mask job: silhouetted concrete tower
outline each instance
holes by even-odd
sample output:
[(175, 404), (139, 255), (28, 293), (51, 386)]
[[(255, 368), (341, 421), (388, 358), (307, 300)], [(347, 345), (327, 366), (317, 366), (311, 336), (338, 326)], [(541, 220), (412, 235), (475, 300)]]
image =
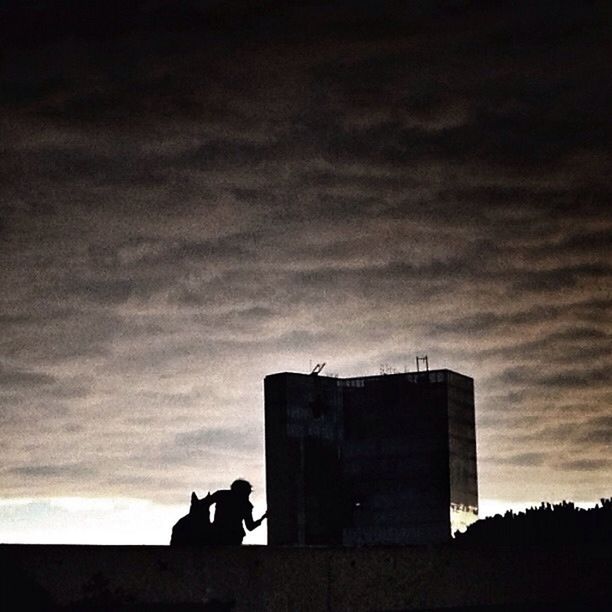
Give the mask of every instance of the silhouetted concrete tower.
[(396, 544), (429, 543), (449, 540), (451, 532), (477, 519), (478, 506), (473, 379), (446, 369), (343, 379), (306, 374), (280, 373), (265, 378), (265, 418), (267, 491), (269, 511), (268, 540), (270, 544)]

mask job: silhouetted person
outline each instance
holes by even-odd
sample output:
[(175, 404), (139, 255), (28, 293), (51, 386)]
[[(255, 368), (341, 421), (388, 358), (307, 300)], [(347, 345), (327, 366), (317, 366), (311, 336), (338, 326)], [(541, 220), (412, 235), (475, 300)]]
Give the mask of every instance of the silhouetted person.
[(253, 507), (249, 500), (252, 489), (250, 482), (238, 479), (233, 482), (229, 490), (218, 490), (210, 496), (209, 502), (216, 504), (213, 530), (216, 543), (233, 545), (242, 543), (245, 533), (243, 523), (250, 532), (259, 526), (267, 516), (266, 512), (259, 520), (253, 520), (252, 512)]

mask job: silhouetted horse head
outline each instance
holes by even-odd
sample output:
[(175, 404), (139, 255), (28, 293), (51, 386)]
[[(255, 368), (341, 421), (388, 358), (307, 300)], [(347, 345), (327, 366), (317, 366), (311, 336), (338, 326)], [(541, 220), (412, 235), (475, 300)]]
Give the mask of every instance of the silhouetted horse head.
[(204, 498), (198, 499), (196, 493), (192, 492), (191, 497), (191, 501), (189, 513), (183, 517), (173, 526), (170, 544), (172, 546), (181, 546), (185, 545), (200, 546), (212, 543), (212, 531), (210, 517), (211, 496), (210, 491)]
[(210, 514), (209, 514), (211, 503), (209, 500), (211, 496), (210, 491), (204, 498), (198, 499), (198, 498), (195, 492), (192, 492), (191, 497), (191, 501), (189, 513), (191, 515), (193, 515), (199, 519), (206, 521), (210, 523)]

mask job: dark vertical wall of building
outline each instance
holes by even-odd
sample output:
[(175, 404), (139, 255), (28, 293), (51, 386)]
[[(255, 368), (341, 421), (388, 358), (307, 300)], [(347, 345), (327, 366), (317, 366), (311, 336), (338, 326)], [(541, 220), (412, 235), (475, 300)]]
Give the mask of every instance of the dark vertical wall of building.
[(449, 536), (449, 486), (446, 396), (444, 383), (430, 383), (426, 373), (420, 376), (394, 375), (358, 379), (364, 386), (344, 386), (345, 438), (343, 448), (343, 458), (345, 482), (353, 497), (352, 524), (345, 529), (344, 540), (346, 544), (401, 543), (414, 543), (444, 541)]
[(304, 486), (294, 481), (301, 477), (299, 442), (290, 438), (287, 434), (287, 377), (281, 374), (266, 377), (264, 385), (265, 405), (265, 436), (266, 482), (269, 518), (267, 522), (269, 543), (280, 544), (297, 544), (298, 490)]
[(477, 508), (477, 497), (473, 389), (472, 379), (443, 370), (436, 371), (345, 379), (290, 373), (270, 375), (265, 380), (266, 469), (269, 513), (268, 538), (270, 544), (395, 544), (440, 542), (450, 538), (452, 517), (464, 518), (465, 510)]
[(266, 472), (269, 514), (268, 540), (275, 544), (342, 544), (343, 507), (342, 479), (340, 459), (342, 432), (342, 411), (341, 396), (335, 379), (301, 374), (281, 374), (265, 377)]
[(471, 378), (457, 374), (453, 372), (448, 372), (448, 443), (450, 454), (450, 466), (451, 526), (453, 532), (464, 528), (477, 519), (478, 505), (477, 470), (475, 426), (474, 391), (474, 384)]

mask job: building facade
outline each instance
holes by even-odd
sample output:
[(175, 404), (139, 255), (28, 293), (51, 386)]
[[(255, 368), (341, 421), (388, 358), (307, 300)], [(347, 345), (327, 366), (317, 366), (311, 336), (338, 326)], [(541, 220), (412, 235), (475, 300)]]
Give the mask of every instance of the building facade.
[(282, 373), (267, 376), (264, 383), (265, 395), (266, 478), (269, 516), (268, 523), (268, 542), (272, 545), (349, 545), (434, 543), (448, 540), (453, 532), (476, 520), (478, 507), (473, 379), (448, 370), (429, 371), (342, 379), (317, 375)]

